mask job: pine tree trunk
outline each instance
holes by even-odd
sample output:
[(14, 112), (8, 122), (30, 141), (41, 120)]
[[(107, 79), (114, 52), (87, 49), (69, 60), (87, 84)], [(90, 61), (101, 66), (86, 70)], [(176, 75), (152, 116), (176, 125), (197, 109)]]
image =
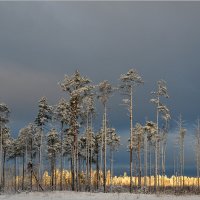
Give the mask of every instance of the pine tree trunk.
[(130, 158), (130, 164), (129, 162), (130, 166), (130, 193), (132, 193), (132, 167), (133, 165), (132, 160), (133, 154), (132, 156), (133, 152), (132, 142), (133, 126), (133, 104), (132, 100), (133, 101), (132, 91), (132, 87), (131, 85), (130, 98), (130, 156), (129, 160)]
[(30, 183), (30, 189), (32, 192), (33, 180), (33, 151), (32, 153), (33, 149), (33, 142), (31, 137), (31, 162), (30, 160), (31, 164), (31, 167), (32, 165), (31, 170)]
[(23, 161), (22, 165), (23, 163), (22, 170), (22, 191), (24, 191), (24, 185), (25, 173), (25, 169), (24, 162), (25, 164), (24, 152), (22, 156), (22, 163)]
[(156, 193), (157, 189), (157, 156), (158, 158), (157, 153), (157, 148), (158, 150), (157, 143), (157, 139), (156, 137), (155, 146), (155, 169), (154, 182), (154, 190)]
[(99, 153), (98, 148), (98, 141), (96, 141), (96, 175), (97, 173), (96, 177), (96, 181), (97, 183), (96, 188), (98, 191), (99, 185), (99, 155), (98, 151)]
[(110, 190), (112, 193), (112, 188), (113, 186), (112, 187), (113, 182), (112, 178), (113, 180), (113, 148), (111, 144), (110, 151)]
[(41, 142), (40, 146), (39, 157), (39, 164), (38, 179), (41, 184), (42, 184), (43, 169), (43, 126), (41, 126), (41, 141), (39, 142)]
[(53, 192), (54, 186), (54, 159), (52, 156), (51, 161), (51, 189)]
[(140, 134), (138, 140), (139, 141), (138, 144), (138, 187), (141, 188), (141, 158), (140, 149), (141, 151), (140, 146)]
[(0, 124), (0, 132), (1, 136), (0, 143), (1, 147), (0, 145), (0, 183), (2, 186), (2, 161), (3, 147), (3, 134), (2, 127)]
[(54, 187), (56, 191), (57, 188), (57, 177), (56, 164), (56, 156), (55, 154), (54, 161), (54, 180), (55, 178), (54, 184), (55, 182)]
[(200, 140), (199, 142), (200, 139), (198, 135), (198, 141), (196, 155), (197, 153), (197, 184), (198, 192), (200, 187), (199, 173), (199, 160), (200, 162), (199, 156), (200, 152), (199, 149), (200, 151), (199, 145), (200, 147)]
[(107, 130), (107, 125), (106, 122), (107, 124), (106, 114), (107, 116), (106, 111), (106, 104), (104, 104), (104, 168), (103, 179), (104, 193), (106, 193), (106, 144)]
[(144, 185), (146, 188), (147, 184), (147, 169), (148, 171), (147, 166), (147, 144), (148, 146), (147, 141), (147, 134), (145, 131), (144, 140)]
[(75, 166), (76, 174), (75, 178), (77, 179), (75, 179), (76, 185), (76, 191), (79, 191), (79, 168), (78, 161), (79, 163), (78, 154), (78, 136), (76, 131), (75, 138), (75, 161), (76, 165)]
[(75, 190), (74, 185), (74, 157), (73, 152), (70, 159), (71, 165), (71, 186), (73, 192)]
[(60, 165), (60, 189), (62, 192), (63, 188), (63, 122), (61, 122), (61, 150)]
[(14, 183), (15, 187), (15, 192), (17, 192), (17, 158), (15, 155), (15, 157), (14, 160), (15, 158), (14, 163), (14, 175), (15, 179)]
[(74, 181), (74, 186), (72, 188), (77, 191), (79, 190), (79, 180), (78, 182), (79, 177), (77, 176), (79, 176), (78, 159), (78, 135), (77, 118), (78, 102), (77, 96), (75, 99), (71, 99), (72, 105), (72, 110), (73, 110), (71, 118), (71, 123), (73, 131), (73, 135), (74, 139), (73, 144), (73, 171), (72, 173)]
[(92, 177), (92, 146), (90, 149), (90, 166), (89, 166), (90, 168), (89, 172), (90, 170), (89, 179), (89, 191), (91, 191), (91, 185), (92, 187), (91, 183), (92, 185), (92, 179), (91, 181)]
[(89, 184), (89, 120), (88, 111), (87, 113), (87, 120), (86, 135), (86, 191), (88, 190)]
[(157, 157), (157, 187), (159, 191), (160, 185), (160, 177), (159, 179), (160, 175), (160, 137), (159, 137), (157, 145), (158, 145), (157, 148), (158, 146), (157, 150), (158, 148), (157, 153), (158, 151), (157, 155), (158, 159)]
[(152, 161), (151, 156), (151, 144), (149, 141), (149, 190), (151, 193), (151, 172), (152, 168), (151, 165)]
[(6, 156), (6, 152), (4, 149), (3, 156), (3, 171), (2, 184), (2, 188), (4, 192), (5, 186), (5, 168)]

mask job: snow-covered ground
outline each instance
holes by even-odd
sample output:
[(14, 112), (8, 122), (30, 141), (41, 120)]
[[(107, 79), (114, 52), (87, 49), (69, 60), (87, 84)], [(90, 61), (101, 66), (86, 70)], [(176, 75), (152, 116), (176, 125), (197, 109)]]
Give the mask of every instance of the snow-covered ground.
[(143, 194), (139, 194), (119, 193), (106, 193), (108, 194), (100, 193), (90, 193), (82, 192), (78, 193), (66, 191), (64, 192), (43, 192), (25, 193), (5, 195), (0, 195), (0, 200), (10, 199), (11, 200), (132, 200), (137, 199), (144, 200), (148, 199), (149, 200), (195, 200), (200, 199), (200, 196), (198, 195), (175, 196), (173, 195), (156, 195), (150, 194), (152, 195)]

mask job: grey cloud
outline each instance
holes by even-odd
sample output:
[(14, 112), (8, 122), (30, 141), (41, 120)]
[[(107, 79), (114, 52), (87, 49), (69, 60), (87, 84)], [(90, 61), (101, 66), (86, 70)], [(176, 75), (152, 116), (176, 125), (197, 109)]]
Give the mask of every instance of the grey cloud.
[[(63, 95), (56, 83), (63, 79), (65, 73), (70, 74), (76, 69), (80, 70), (82, 74), (86, 75), (96, 83), (106, 79), (115, 85), (119, 83), (119, 76), (133, 66), (143, 77), (145, 84), (136, 90), (134, 101), (134, 121), (144, 122), (145, 119), (154, 120), (155, 116), (155, 108), (149, 102), (151, 91), (155, 89), (157, 80), (165, 79), (168, 84), (170, 99), (166, 102), (171, 110), (173, 119), (181, 112), (184, 118), (189, 124), (194, 121), (200, 112), (199, 108), (200, 96), (199, 87), (200, 81), (199, 77), (200, 69), (200, 28), (199, 24), (200, 16), (200, 2), (195, 2), (0, 2), (0, 81), (1, 101), (5, 101), (12, 108), (11, 123), (14, 132), (34, 118), (37, 111), (37, 101), (43, 95), (47, 96), (51, 104), (55, 104), (59, 97)], [(120, 130), (125, 130), (128, 126), (128, 119), (126, 110), (120, 105), (122, 97), (117, 94), (111, 98), (109, 105), (110, 109), (110, 124)], [(96, 128), (100, 126), (101, 114), (100, 107), (98, 103), (99, 113)], [(170, 126), (174, 126), (173, 120)]]

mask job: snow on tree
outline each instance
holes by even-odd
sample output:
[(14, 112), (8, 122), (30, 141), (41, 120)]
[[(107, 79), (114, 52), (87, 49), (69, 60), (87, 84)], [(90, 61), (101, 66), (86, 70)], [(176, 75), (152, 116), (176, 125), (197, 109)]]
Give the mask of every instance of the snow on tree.
[(39, 101), (38, 108), (39, 106), (38, 114), (35, 120), (35, 123), (39, 126), (41, 127), (45, 125), (46, 122), (47, 124), (48, 120), (51, 120), (51, 114), (52, 110), (51, 106), (48, 105), (47, 99), (46, 97), (42, 97)]
[(64, 79), (60, 85), (63, 91), (67, 92), (68, 96), (69, 94), (70, 120), (69, 125), (74, 138), (73, 138), (72, 165), (73, 165), (72, 170), (72, 190), (79, 190), (79, 182), (78, 177), (79, 179), (78, 154), (78, 137), (79, 129), (80, 125), (78, 120), (80, 116), (81, 110), (81, 105), (83, 100), (91, 90), (93, 88), (90, 84), (91, 81), (87, 78), (83, 76), (82, 77), (78, 70), (72, 76), (65, 75)]
[(43, 97), (39, 100), (38, 105), (38, 109), (39, 107), (37, 118), (36, 116), (35, 122), (37, 126), (41, 128), (41, 133), (40, 140), (41, 140), (39, 144), (40, 144), (39, 149), (39, 162), (38, 175), (40, 180), (42, 179), (42, 175), (44, 171), (43, 167), (43, 162), (45, 150), (45, 141), (44, 127), (52, 118), (52, 107), (49, 105), (46, 97)]
[[(19, 135), (17, 139), (13, 141), (14, 143), (13, 149), (13, 153), (11, 153), (11, 157), (13, 157), (16, 161), (16, 157), (21, 157), (22, 155), (23, 161), (23, 182), (25, 177), (26, 176), (27, 176), (29, 172), (30, 176), (30, 183), (29, 187), (31, 191), (32, 190), (33, 182), (33, 173), (37, 168), (39, 164), (40, 163), (34, 162), (35, 160), (34, 158), (40, 153), (39, 149), (41, 145), (41, 130), (38, 126), (33, 123), (29, 123), (26, 127), (22, 128), (19, 132)], [(24, 167), (25, 168), (27, 168), (27, 171), (25, 171)]]

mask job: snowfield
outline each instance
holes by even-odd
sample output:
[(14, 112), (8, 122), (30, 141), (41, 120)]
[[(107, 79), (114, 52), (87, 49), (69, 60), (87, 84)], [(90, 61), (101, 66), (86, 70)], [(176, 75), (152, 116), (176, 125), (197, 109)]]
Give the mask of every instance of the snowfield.
[(106, 193), (108, 194), (100, 193), (96, 193), (78, 192), (80, 193), (66, 191), (64, 192), (56, 191), (58, 192), (39, 192), (27, 193), (0, 195), (0, 200), (10, 199), (13, 200), (132, 200), (136, 199), (147, 200), (145, 199), (152, 200), (161, 200), (159, 199), (166, 200), (194, 200), (200, 199), (200, 195), (188, 195), (182, 196), (168, 195), (164, 195), (144, 194), (139, 194), (119, 193)]

